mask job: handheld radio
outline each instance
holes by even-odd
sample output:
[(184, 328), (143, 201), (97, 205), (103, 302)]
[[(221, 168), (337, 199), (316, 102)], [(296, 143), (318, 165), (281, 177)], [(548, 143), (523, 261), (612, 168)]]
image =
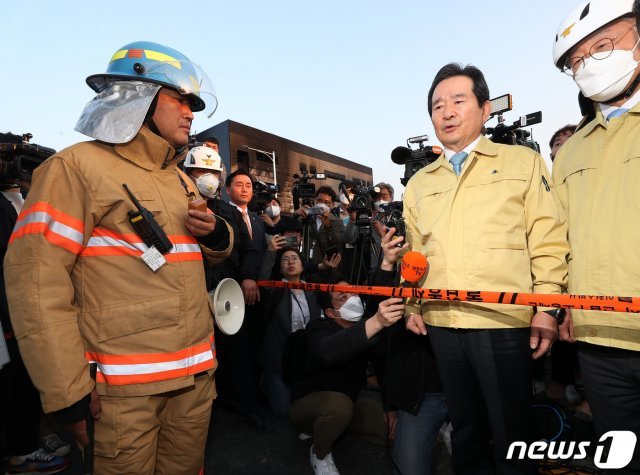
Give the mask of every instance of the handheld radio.
[(126, 184), (122, 184), (123, 187), (138, 210), (138, 211), (128, 211), (129, 220), (137, 234), (142, 238), (145, 244), (149, 247), (155, 247), (160, 253), (165, 254), (173, 248), (173, 245), (162, 228), (157, 222), (150, 211), (143, 207), (130, 190)]

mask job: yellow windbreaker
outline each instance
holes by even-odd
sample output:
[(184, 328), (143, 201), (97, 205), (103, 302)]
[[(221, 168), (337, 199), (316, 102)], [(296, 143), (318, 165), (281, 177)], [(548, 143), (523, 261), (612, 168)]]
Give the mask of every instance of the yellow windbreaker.
[[(574, 134), (560, 149), (554, 162), (553, 179), (559, 198), (568, 218), (571, 259), (569, 265), (569, 293), (581, 295), (601, 295), (623, 297), (640, 297), (640, 225), (636, 220), (640, 215), (640, 103), (629, 112), (607, 124), (599, 110), (595, 119)], [(594, 344), (640, 351), (640, 316), (636, 314), (572, 310), (575, 335), (578, 340)]]
[[(417, 172), (407, 184), (404, 199), (404, 210), (409, 248), (425, 254), (430, 265), (427, 276), (420, 283), (423, 288), (548, 293), (560, 293), (566, 285), (568, 248), (564, 214), (550, 186), (550, 178), (540, 155), (526, 147), (496, 144), (483, 137), (468, 158), (461, 175), (457, 178), (443, 154), (438, 160)], [(533, 314), (532, 307), (458, 302), (423, 301), (421, 307), (414, 301), (408, 301), (405, 313), (421, 313), (425, 322), (435, 326), (458, 328), (515, 328), (529, 326)]]

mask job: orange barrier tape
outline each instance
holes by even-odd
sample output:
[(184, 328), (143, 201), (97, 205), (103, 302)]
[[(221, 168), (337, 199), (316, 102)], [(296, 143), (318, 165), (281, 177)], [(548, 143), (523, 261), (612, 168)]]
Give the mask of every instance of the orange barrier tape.
[(543, 294), (487, 291), (474, 291), (401, 287), (364, 286), (360, 285), (340, 285), (309, 283), (298, 283), (279, 281), (257, 281), (259, 287), (285, 288), (327, 292), (344, 292), (360, 294), (391, 297), (416, 298), (428, 300), (466, 301), (467, 302), (508, 304), (528, 306), (551, 307), (577, 309), (634, 313), (640, 313), (640, 298), (636, 297), (591, 296), (587, 295), (555, 294)]

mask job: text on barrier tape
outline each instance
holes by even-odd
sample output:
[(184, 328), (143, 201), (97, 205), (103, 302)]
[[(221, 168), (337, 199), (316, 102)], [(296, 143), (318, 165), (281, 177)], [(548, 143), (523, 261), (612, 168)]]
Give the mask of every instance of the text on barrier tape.
[(507, 304), (527, 306), (550, 307), (632, 313), (640, 313), (640, 298), (634, 297), (597, 296), (564, 294), (544, 294), (486, 291), (474, 291), (401, 287), (393, 287), (307, 283), (299, 283), (279, 281), (257, 281), (258, 287), (284, 288), (326, 292), (343, 292), (364, 295), (411, 298), (430, 300)]

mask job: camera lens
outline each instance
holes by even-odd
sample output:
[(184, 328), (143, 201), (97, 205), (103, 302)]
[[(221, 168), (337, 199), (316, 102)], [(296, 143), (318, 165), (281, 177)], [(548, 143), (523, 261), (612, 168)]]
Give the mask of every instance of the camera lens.
[(359, 195), (354, 198), (353, 203), (355, 208), (362, 209), (367, 208), (369, 204), (368, 201), (369, 201), (367, 196), (365, 195)]

